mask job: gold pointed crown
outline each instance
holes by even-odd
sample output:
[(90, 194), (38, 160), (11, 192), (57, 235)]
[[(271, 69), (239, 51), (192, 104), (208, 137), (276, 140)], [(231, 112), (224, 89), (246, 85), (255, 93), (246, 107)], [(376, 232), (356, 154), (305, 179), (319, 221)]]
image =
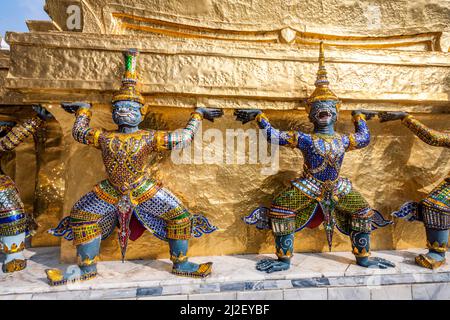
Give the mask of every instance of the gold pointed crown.
[(113, 96), (112, 103), (120, 101), (132, 101), (140, 103), (142, 105), (144, 105), (144, 99), (137, 88), (138, 81), (137, 68), (137, 57), (139, 53), (136, 49), (130, 49), (124, 53), (125, 61), (125, 70), (124, 75), (122, 79), (122, 85), (120, 90)]
[(315, 84), (316, 88), (307, 101), (306, 110), (310, 114), (311, 107), (314, 102), (319, 101), (333, 100), (339, 102), (335, 105), (338, 111), (340, 107), (340, 102), (338, 97), (333, 93), (329, 87), (329, 82), (327, 76), (327, 72), (325, 67), (325, 63), (324, 46), (323, 42), (320, 42), (319, 67), (317, 74), (317, 78)]

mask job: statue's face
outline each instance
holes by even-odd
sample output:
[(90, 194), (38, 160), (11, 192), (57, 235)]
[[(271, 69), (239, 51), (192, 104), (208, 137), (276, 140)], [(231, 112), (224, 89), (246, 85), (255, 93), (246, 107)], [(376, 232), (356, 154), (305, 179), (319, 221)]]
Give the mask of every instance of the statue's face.
[(309, 116), (310, 121), (315, 124), (321, 127), (329, 126), (334, 125), (337, 121), (338, 114), (336, 106), (336, 101), (329, 100), (325, 101), (317, 101), (312, 104), (311, 110)]
[(142, 105), (136, 102), (132, 101), (120, 101), (113, 104), (113, 115), (112, 113), (113, 121), (119, 126), (126, 126), (135, 127), (139, 125), (143, 120), (142, 114), (141, 113), (141, 109)]

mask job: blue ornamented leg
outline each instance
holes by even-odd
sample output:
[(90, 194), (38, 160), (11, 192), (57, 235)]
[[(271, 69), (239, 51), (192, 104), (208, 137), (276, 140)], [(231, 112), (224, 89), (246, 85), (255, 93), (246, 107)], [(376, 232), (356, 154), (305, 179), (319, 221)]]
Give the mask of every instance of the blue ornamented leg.
[(426, 228), (427, 242), (427, 246), (430, 251), (426, 254), (417, 256), (415, 260), (417, 264), (423, 267), (431, 269), (435, 269), (441, 266), (445, 263), (446, 259), (445, 258), (448, 244), (449, 232), (448, 230), (439, 230), (428, 228)]
[(198, 264), (193, 263), (188, 261), (187, 255), (188, 247), (188, 240), (177, 240), (169, 239), (170, 252), (171, 256), (171, 260), (173, 263), (173, 268), (172, 273), (177, 275), (182, 276), (197, 278), (204, 278), (210, 275), (212, 270), (212, 263)]
[(97, 265), (101, 241), (101, 237), (99, 237), (88, 243), (78, 245), (77, 247), (78, 265), (73, 265), (68, 267), (65, 273), (58, 269), (52, 269), (46, 270), (47, 277), (50, 285), (55, 286), (63, 285), (72, 282), (89, 280), (97, 276)]
[(21, 234), (12, 236), (6, 236), (0, 237), (1, 250), (5, 255), (5, 260), (2, 269), (4, 273), (11, 273), (20, 271), (25, 269), (27, 264), (25, 259), (23, 255), (23, 251), (25, 250), (25, 240), (26, 234), (22, 232)]
[(352, 231), (350, 235), (353, 249), (353, 254), (355, 255), (357, 264), (360, 266), (368, 268), (374, 268), (385, 269), (391, 267), (395, 267), (395, 264), (385, 259), (379, 258), (370, 258), (370, 233), (366, 232), (356, 231)]
[(290, 268), (290, 262), (293, 255), (294, 245), (294, 233), (291, 234), (275, 236), (275, 240), (276, 252), (278, 259), (264, 259), (258, 262), (256, 268), (259, 271), (270, 273), (287, 270)]

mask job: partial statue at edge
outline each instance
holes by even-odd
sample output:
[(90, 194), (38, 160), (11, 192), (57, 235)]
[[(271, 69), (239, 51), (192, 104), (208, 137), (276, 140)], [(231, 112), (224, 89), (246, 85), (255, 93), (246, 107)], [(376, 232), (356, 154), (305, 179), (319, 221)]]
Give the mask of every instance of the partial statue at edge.
[[(2, 269), (4, 273), (11, 273), (20, 271), (26, 268), (27, 262), (23, 254), (25, 247), (25, 239), (31, 235), (30, 224), (30, 216), (26, 214), (23, 203), (20, 198), (19, 192), (13, 180), (5, 174), (0, 167), (0, 251), (5, 257)], [(41, 106), (34, 106), (33, 108), (38, 115), (19, 124), (12, 122), (0, 122), (0, 154), (6, 152), (12, 151), (18, 146), (27, 138), (34, 134), (44, 122), (52, 118), (51, 114)]]
[[(393, 213), (393, 216), (411, 221), (423, 221), (426, 231), (428, 253), (418, 255), (415, 259), (416, 263), (424, 268), (435, 269), (445, 264), (448, 245), (450, 222), (450, 175), (445, 179), (424, 199), (418, 202), (407, 202), (397, 211)], [(427, 144), (438, 147), (450, 148), (450, 134), (437, 131), (429, 128), (407, 113), (403, 112), (382, 112), (379, 116), (383, 122), (399, 120), (418, 137)]]

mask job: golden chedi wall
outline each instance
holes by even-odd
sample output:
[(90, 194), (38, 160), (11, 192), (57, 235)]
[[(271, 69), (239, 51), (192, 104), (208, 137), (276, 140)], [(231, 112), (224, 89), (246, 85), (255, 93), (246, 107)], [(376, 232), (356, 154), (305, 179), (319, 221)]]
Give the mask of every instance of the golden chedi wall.
[[(44, 103), (54, 115), (61, 131), (49, 134), (59, 145), (59, 157), (50, 165), (61, 169), (49, 174), (49, 181), (57, 181), (61, 194), (61, 215), (68, 215), (73, 204), (105, 176), (100, 151), (75, 143), (70, 134), (74, 118), (59, 108), (60, 101), (88, 101), (94, 104), (93, 126), (113, 129), (109, 102), (114, 91), (119, 89), (123, 66), (122, 51), (132, 47), (140, 50), (139, 67), (141, 91), (152, 108), (144, 126), (167, 130), (177, 129), (185, 125), (190, 113), (197, 106), (219, 107), (225, 109), (225, 116), (212, 124), (205, 121), (203, 131), (217, 127), (224, 138), (228, 129), (256, 129), (256, 123), (241, 126), (232, 115), (235, 108), (263, 108), (278, 129), (312, 130), (301, 102), (313, 91), (318, 55), (318, 41), (325, 40), (327, 67), (332, 88), (344, 102), (337, 129), (341, 132), (352, 132), (351, 111), (357, 109), (409, 111), (435, 129), (448, 130), (450, 104), (449, 1), (280, 1), (221, 1), (217, 0), (167, 1), (48, 0), (46, 8), (53, 22), (29, 22), (30, 33), (8, 33), (7, 38), (11, 48), (8, 70), (3, 88), (20, 95), (22, 104)], [(157, 155), (152, 172), (171, 190), (180, 197), (191, 211), (204, 213), (220, 228), (218, 232), (191, 243), (190, 255), (212, 255), (273, 252), (271, 232), (261, 232), (242, 223), (242, 218), (260, 204), (268, 205), (273, 195), (301, 173), (303, 161), (299, 151), (283, 148), (280, 152), (280, 170), (271, 176), (262, 174), (263, 165), (246, 163), (175, 165), (168, 153)], [(429, 147), (398, 123), (381, 124), (375, 120), (370, 123), (374, 142), (367, 148), (347, 154), (342, 171), (374, 206), (386, 216), (406, 201), (422, 199), (450, 169), (448, 149)], [(422, 224), (396, 221), (394, 225), (374, 232), (373, 249), (399, 249), (425, 246), (425, 239)], [(167, 247), (148, 233), (129, 247), (128, 259), (167, 257)], [(327, 251), (325, 233), (321, 228), (297, 233), (296, 251)], [(120, 252), (116, 237), (112, 237), (102, 244), (102, 259), (119, 259)], [(78, 6), (81, 18), (78, 29), (69, 30), (67, 7)], [(350, 240), (336, 232), (333, 251), (350, 251)], [(71, 261), (75, 255), (72, 243), (61, 241), (61, 256), (64, 261)], [(36, 245), (54, 244), (41, 227)], [(206, 139), (202, 144), (207, 147), (210, 141)], [(55, 216), (50, 209), (47, 216)]]

